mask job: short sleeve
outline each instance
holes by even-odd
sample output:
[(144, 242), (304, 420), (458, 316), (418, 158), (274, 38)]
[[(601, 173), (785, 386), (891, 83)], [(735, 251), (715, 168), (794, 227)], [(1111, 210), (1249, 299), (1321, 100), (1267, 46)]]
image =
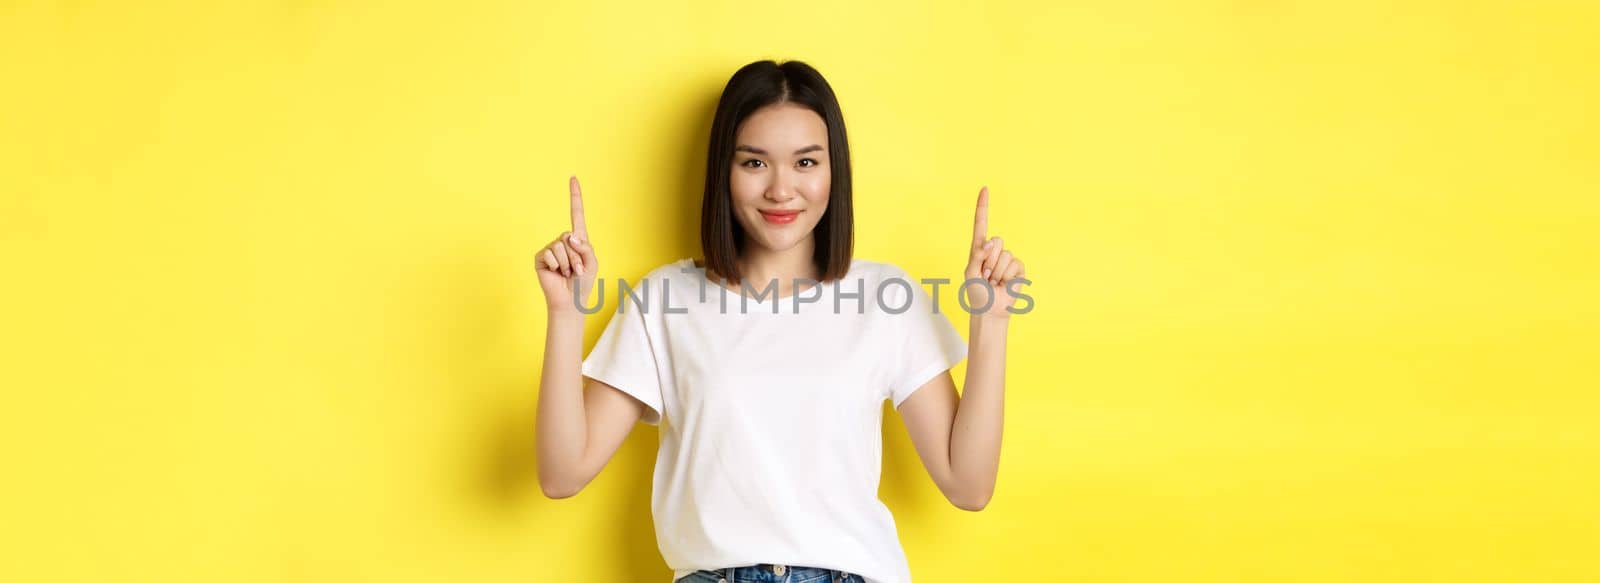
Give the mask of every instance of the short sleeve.
[[(967, 356), (967, 344), (944, 313), (934, 311), (935, 304), (927, 291), (919, 282), (898, 268), (890, 269), (891, 277), (903, 278), (909, 285), (886, 284), (897, 290), (911, 289), (911, 301), (908, 309), (897, 314), (885, 314), (893, 323), (889, 327), (898, 337), (891, 344), (900, 348), (892, 363), (889, 379), (889, 395), (895, 408), (935, 376), (953, 367)], [(886, 305), (897, 309), (906, 303), (902, 294), (899, 300)], [(940, 291), (944, 292), (951, 288), (941, 286)]]
[(646, 328), (645, 315), (635, 305), (621, 312), (614, 314), (581, 367), (583, 376), (592, 378), (612, 386), (642, 402), (647, 408), (640, 419), (645, 423), (658, 426), (663, 406), (659, 374), (651, 339)]

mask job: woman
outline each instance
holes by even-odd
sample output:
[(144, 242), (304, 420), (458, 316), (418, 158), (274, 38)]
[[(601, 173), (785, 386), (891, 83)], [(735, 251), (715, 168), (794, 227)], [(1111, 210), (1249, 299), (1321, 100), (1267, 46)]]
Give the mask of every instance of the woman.
[[(537, 423), (539, 478), (546, 496), (571, 497), (597, 475), (638, 421), (660, 426), (661, 441), (653, 481), (652, 505), (658, 544), (677, 581), (906, 582), (911, 578), (890, 511), (876, 498), (881, 462), (882, 401), (892, 399), (933, 482), (954, 505), (974, 512), (986, 506), (995, 487), (1002, 430), (1005, 335), (1023, 264), (986, 233), (987, 190), (979, 193), (962, 298), (973, 307), (968, 346), (918, 282), (894, 265), (852, 258), (852, 192), (848, 144), (839, 105), (824, 77), (805, 63), (760, 61), (739, 69), (725, 87), (712, 124), (702, 216), (703, 260), (682, 259), (655, 269), (616, 298), (618, 308), (589, 357), (580, 363), (583, 325), (598, 263), (586, 231), (578, 181), (570, 180), (572, 228), (539, 251), (538, 274), (549, 314)], [(963, 396), (959, 397), (948, 369), (970, 354)]]

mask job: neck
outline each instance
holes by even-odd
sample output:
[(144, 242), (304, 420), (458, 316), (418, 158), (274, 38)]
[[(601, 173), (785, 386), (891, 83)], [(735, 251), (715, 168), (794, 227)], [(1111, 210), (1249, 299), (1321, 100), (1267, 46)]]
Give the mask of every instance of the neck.
[(814, 236), (808, 235), (800, 242), (787, 250), (777, 251), (766, 248), (753, 241), (747, 241), (743, 254), (737, 261), (742, 278), (758, 289), (775, 280), (786, 290), (795, 278), (802, 278), (816, 280), (820, 274), (814, 262), (813, 256), (815, 244)]

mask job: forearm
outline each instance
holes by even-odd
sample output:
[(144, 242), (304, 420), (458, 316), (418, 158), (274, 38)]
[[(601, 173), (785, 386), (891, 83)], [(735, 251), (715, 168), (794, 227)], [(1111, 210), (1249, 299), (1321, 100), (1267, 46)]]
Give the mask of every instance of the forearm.
[(951, 433), (951, 470), (962, 490), (981, 504), (986, 503), (993, 492), (997, 477), (1003, 429), (1006, 337), (1009, 323), (1009, 317), (975, 316), (970, 322), (968, 361), (965, 379)]
[(586, 418), (583, 401), (581, 367), (582, 353), (583, 313), (575, 311), (551, 311), (548, 317), (536, 423), (537, 460), (540, 483), (547, 491), (565, 489), (565, 476), (572, 474), (580, 463), (587, 438)]

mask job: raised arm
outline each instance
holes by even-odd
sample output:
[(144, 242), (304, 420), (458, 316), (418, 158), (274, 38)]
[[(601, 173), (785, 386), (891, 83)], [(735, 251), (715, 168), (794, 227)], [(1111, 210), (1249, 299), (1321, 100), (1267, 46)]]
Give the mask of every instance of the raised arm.
[(974, 230), (965, 278), (989, 282), (989, 289), (976, 282), (966, 290), (973, 306), (982, 306), (991, 288), (995, 296), (986, 311), (970, 316), (968, 360), (963, 394), (958, 395), (949, 371), (935, 377), (904, 401), (898, 409), (927, 471), (945, 496), (957, 507), (972, 511), (982, 510), (992, 498), (997, 480), (1004, 414), (1005, 351), (1010, 312), (1015, 298), (1009, 291), (1024, 274), (1022, 262), (1005, 250), (1000, 237), (987, 237), (987, 188), (980, 190), (974, 221)]
[(598, 263), (585, 228), (581, 190), (575, 176), (569, 182), (572, 227), (537, 253), (537, 275), (547, 303), (547, 330), (537, 409), (536, 432), (539, 484), (546, 497), (563, 498), (575, 495), (600, 472), (644, 413), (643, 404), (610, 385), (581, 376), (584, 316), (576, 301), (586, 301), (593, 286)]

